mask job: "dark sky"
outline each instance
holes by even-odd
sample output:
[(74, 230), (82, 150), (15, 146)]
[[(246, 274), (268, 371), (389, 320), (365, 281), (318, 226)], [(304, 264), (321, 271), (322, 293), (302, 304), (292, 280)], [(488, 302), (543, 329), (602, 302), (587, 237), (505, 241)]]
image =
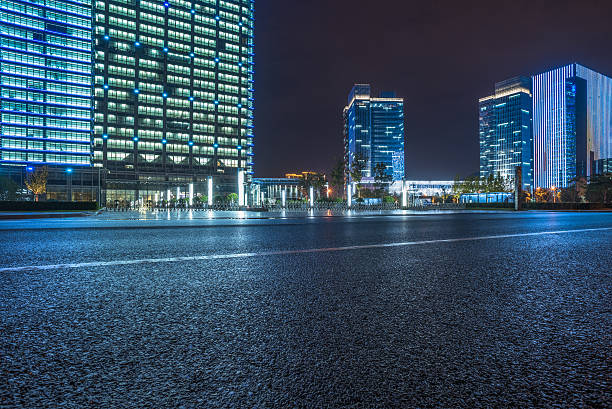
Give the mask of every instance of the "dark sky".
[(612, 0), (488, 1), (456, 0), (451, 1), (371, 0), (256, 0), (256, 177), (278, 177), (289, 171), (313, 170), (327, 172), (342, 153), (342, 111), (353, 83), (371, 83), (375, 91), (390, 90), (405, 98), (406, 150), (406, 171), (409, 178), (451, 179), (457, 174), (466, 176), (478, 170), (478, 130), (477, 99), (492, 93), (495, 82), (517, 75), (529, 75), (572, 62), (577, 62), (608, 75), (612, 75)]

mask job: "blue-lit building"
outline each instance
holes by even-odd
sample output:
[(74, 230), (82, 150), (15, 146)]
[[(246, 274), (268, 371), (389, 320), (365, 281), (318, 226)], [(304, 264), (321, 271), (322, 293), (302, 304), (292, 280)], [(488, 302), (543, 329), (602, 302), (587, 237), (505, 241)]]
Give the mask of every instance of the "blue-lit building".
[(364, 166), (362, 183), (374, 183), (374, 167), (381, 162), (387, 169), (386, 173), (394, 180), (401, 180), (404, 176), (404, 111), (403, 98), (398, 98), (392, 93), (383, 93), (378, 97), (372, 97), (370, 84), (356, 84), (348, 96), (348, 104), (344, 110), (344, 116), (345, 160), (350, 168), (356, 157), (361, 157), (364, 162)]
[(589, 177), (597, 171), (597, 164), (612, 157), (612, 79), (575, 63), (533, 76), (533, 122), (534, 144), (534, 167), (535, 187), (566, 187), (576, 177)]
[(99, 200), (108, 202), (123, 201), (132, 203), (185, 198), (187, 192), (208, 194), (209, 178), (214, 178), (214, 195), (238, 191), (241, 198), (252, 179), (254, 166), (254, 0), (150, 1), (113, 0), (93, 2), (89, 0), (45, 0), (41, 1), (3, 0), (0, 4), (0, 88), (2, 117), (0, 139), (0, 171), (22, 181), (29, 169), (48, 165), (52, 182), (70, 187), (62, 193), (49, 192), (48, 198), (92, 200), (92, 195), (74, 195), (72, 184), (82, 184), (83, 175), (93, 175)]
[(532, 102), (531, 77), (516, 77), (505, 81), (495, 84), (495, 94), (479, 99), (480, 178), (485, 179), (490, 175), (513, 179), (516, 167), (522, 167), (523, 190), (532, 191), (533, 178), (532, 131)]
[(93, 112), (92, 94), (93, 80), (92, 49), (92, 8), (90, 0), (56, 0), (44, 2), (29, 2), (14, 0), (3, 0), (0, 4), (0, 86), (1, 108), (0, 139), (0, 163), (3, 173), (15, 174), (41, 166), (48, 166), (50, 173), (48, 197), (71, 200), (80, 198), (79, 192), (89, 199), (94, 199), (90, 188), (72, 191), (71, 187), (63, 188), (67, 183), (71, 184), (72, 180), (82, 182), (82, 175), (91, 173), (92, 148), (91, 144)]

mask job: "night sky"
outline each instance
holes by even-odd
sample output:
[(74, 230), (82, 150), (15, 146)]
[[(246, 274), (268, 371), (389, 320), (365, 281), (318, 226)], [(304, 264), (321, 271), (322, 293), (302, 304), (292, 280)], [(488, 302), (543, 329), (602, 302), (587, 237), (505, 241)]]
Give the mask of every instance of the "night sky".
[(493, 92), (495, 82), (517, 75), (531, 75), (572, 62), (577, 62), (607, 75), (612, 75), (612, 1), (517, 0), (509, 1), (314, 0), (256, 0), (256, 177), (279, 177), (290, 171), (310, 170), (328, 172), (342, 153), (342, 111), (353, 83), (371, 83), (375, 92), (390, 90), (405, 98), (406, 152), (406, 172), (408, 178), (451, 179), (456, 175), (467, 176), (478, 171), (478, 126), (477, 99)]

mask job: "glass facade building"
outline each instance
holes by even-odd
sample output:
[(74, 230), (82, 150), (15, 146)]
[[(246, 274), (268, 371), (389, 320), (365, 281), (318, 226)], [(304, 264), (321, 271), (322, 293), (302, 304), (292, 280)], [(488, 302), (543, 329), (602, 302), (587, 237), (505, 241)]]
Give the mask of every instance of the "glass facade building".
[(5, 165), (44, 165), (67, 168), (91, 166), (92, 106), (93, 67), (92, 62), (92, 9), (90, 0), (43, 0), (35, 1), (3, 0), (0, 4), (0, 81), (1, 113), (0, 136), (0, 164)]
[(495, 84), (495, 94), (479, 99), (480, 178), (485, 179), (490, 175), (513, 179), (515, 174), (515, 167), (522, 167), (523, 189), (531, 191), (533, 182), (532, 127), (532, 102), (531, 79), (527, 77), (517, 77)]
[(596, 172), (597, 164), (612, 157), (612, 79), (578, 64), (571, 64), (534, 76), (533, 80), (534, 174), (536, 187), (566, 187), (576, 177), (584, 176), (588, 178)]
[(3, 0), (0, 4), (0, 87), (1, 103), (0, 164), (26, 170), (48, 164), (52, 171), (61, 167), (75, 180), (78, 168), (97, 176), (96, 184), (106, 193), (106, 201), (144, 202), (158, 198), (170, 199), (168, 192), (175, 192), (173, 199), (183, 198), (187, 190), (206, 195), (211, 176), (218, 194), (243, 191), (252, 178), (254, 161), (254, 0), (200, 0), (196, 1), (98, 0)]
[(106, 169), (107, 200), (150, 200), (177, 187), (186, 193), (188, 184), (194, 184), (196, 191), (205, 193), (208, 176), (214, 176), (219, 190), (235, 192), (239, 172), (244, 172), (244, 182), (250, 182), (253, 173), (254, 37), (254, 0), (145, 1), (109, 0), (95, 2), (95, 94), (94, 165)]
[(388, 175), (394, 180), (401, 180), (404, 176), (404, 107), (402, 98), (398, 98), (392, 93), (382, 93), (380, 97), (372, 97), (370, 85), (366, 84), (356, 84), (349, 94), (348, 103), (344, 110), (344, 116), (345, 160), (350, 168), (355, 158), (360, 157), (364, 159), (363, 183), (370, 183), (374, 181), (374, 167), (379, 163), (384, 164)]

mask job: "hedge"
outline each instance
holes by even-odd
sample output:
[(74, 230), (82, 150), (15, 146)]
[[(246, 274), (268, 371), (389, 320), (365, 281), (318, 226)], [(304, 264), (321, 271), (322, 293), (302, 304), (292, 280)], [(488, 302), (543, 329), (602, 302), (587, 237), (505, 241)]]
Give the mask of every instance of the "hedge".
[(0, 211), (92, 211), (98, 209), (96, 202), (78, 202), (56, 201), (41, 201), (37, 202), (29, 201), (0, 201)]

